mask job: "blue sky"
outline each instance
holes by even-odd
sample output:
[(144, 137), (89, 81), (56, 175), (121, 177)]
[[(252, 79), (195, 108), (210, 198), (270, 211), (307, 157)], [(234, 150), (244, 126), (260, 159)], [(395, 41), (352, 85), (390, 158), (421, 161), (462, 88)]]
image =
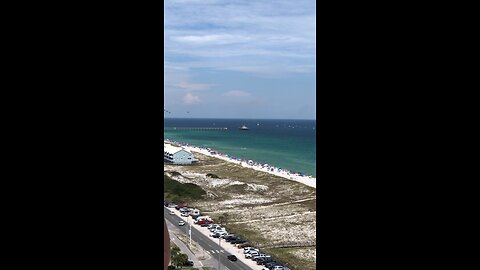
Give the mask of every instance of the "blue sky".
[(166, 0), (164, 6), (164, 57), (165, 78), (164, 85), (165, 108), (172, 114), (163, 113), (165, 117), (230, 118), (283, 119), (315, 119), (316, 101), (316, 24), (315, 1), (291, 0), (257, 0)]

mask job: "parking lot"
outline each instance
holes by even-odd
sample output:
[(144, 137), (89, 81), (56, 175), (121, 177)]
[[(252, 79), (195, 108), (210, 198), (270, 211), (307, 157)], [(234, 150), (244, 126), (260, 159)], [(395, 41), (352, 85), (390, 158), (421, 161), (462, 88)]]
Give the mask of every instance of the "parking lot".
[[(228, 232), (221, 228), (217, 228), (217, 239), (212, 236), (214, 233), (206, 226), (208, 224), (212, 230), (214, 229), (212, 225), (215, 224), (207, 222), (212, 220), (207, 217), (200, 216), (195, 219), (185, 214), (181, 214), (180, 209), (175, 209), (175, 207), (165, 207), (165, 212), (176, 217), (180, 220), (184, 221), (185, 224), (180, 227), (188, 226), (192, 226), (192, 239), (194, 230), (201, 234), (206, 238), (208, 238), (211, 243), (216, 245), (209, 245), (210, 248), (205, 249), (205, 252), (215, 257), (219, 257), (223, 264), (229, 269), (233, 270), (234, 268), (243, 269), (246, 267), (247, 269), (260, 270), (266, 269), (273, 270), (287, 270), (288, 268), (282, 266), (277, 260), (277, 264), (273, 264), (270, 268), (267, 268), (263, 265), (258, 265), (257, 262), (245, 257), (251, 257), (251, 255), (246, 255), (244, 248), (238, 247), (228, 242), (232, 237), (235, 241), (235, 236), (231, 235), (229, 236)], [(262, 254), (262, 251), (257, 249), (257, 253), (251, 253), (257, 255), (264, 256), (267, 262), (272, 259), (268, 254)], [(227, 257), (229, 255), (234, 255), (238, 259), (235, 261), (229, 261)], [(247, 242), (248, 242), (248, 239), (242, 239)], [(220, 234), (223, 237), (218, 237)], [(252, 247), (248, 249), (255, 249)], [(222, 227), (219, 224), (218, 227)], [(201, 224), (206, 224), (202, 226)]]

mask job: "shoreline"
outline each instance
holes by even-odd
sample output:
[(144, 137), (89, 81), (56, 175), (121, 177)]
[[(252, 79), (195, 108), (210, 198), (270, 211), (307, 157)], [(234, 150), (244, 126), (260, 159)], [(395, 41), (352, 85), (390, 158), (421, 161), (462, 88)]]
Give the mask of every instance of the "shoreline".
[(195, 152), (211, 157), (219, 159), (242, 166), (243, 167), (252, 169), (258, 171), (267, 173), (284, 178), (289, 180), (298, 182), (314, 188), (316, 189), (316, 177), (310, 176), (301, 175), (292, 173), (286, 170), (265, 164), (256, 163), (251, 160), (234, 159), (226, 155), (213, 150), (208, 148), (203, 148), (186, 144), (184, 144), (166, 139), (165, 138), (164, 143), (175, 144), (180, 145), (188, 151)]

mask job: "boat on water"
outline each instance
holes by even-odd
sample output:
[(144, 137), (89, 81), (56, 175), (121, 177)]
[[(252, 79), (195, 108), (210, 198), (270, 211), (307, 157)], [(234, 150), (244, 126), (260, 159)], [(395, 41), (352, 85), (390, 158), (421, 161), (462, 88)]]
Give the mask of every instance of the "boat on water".
[(248, 127), (244, 125), (238, 129), (242, 130), (248, 130)]

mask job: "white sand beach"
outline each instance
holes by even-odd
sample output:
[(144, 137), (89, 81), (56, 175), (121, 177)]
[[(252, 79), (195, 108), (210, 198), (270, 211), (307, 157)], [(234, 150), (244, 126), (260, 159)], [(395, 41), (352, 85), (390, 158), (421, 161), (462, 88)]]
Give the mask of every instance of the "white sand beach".
[(278, 176), (283, 178), (301, 183), (311, 187), (316, 188), (316, 178), (311, 176), (303, 176), (298, 174), (294, 174), (286, 170), (281, 169), (267, 164), (259, 164), (254, 162), (250, 160), (244, 160), (234, 159), (226, 155), (213, 150), (194, 146), (190, 145), (180, 144), (180, 143), (167, 140), (164, 140), (164, 143), (174, 144), (181, 145), (184, 149), (193, 153), (197, 152), (204, 155), (220, 159), (222, 160), (240, 165), (244, 167), (267, 173)]

